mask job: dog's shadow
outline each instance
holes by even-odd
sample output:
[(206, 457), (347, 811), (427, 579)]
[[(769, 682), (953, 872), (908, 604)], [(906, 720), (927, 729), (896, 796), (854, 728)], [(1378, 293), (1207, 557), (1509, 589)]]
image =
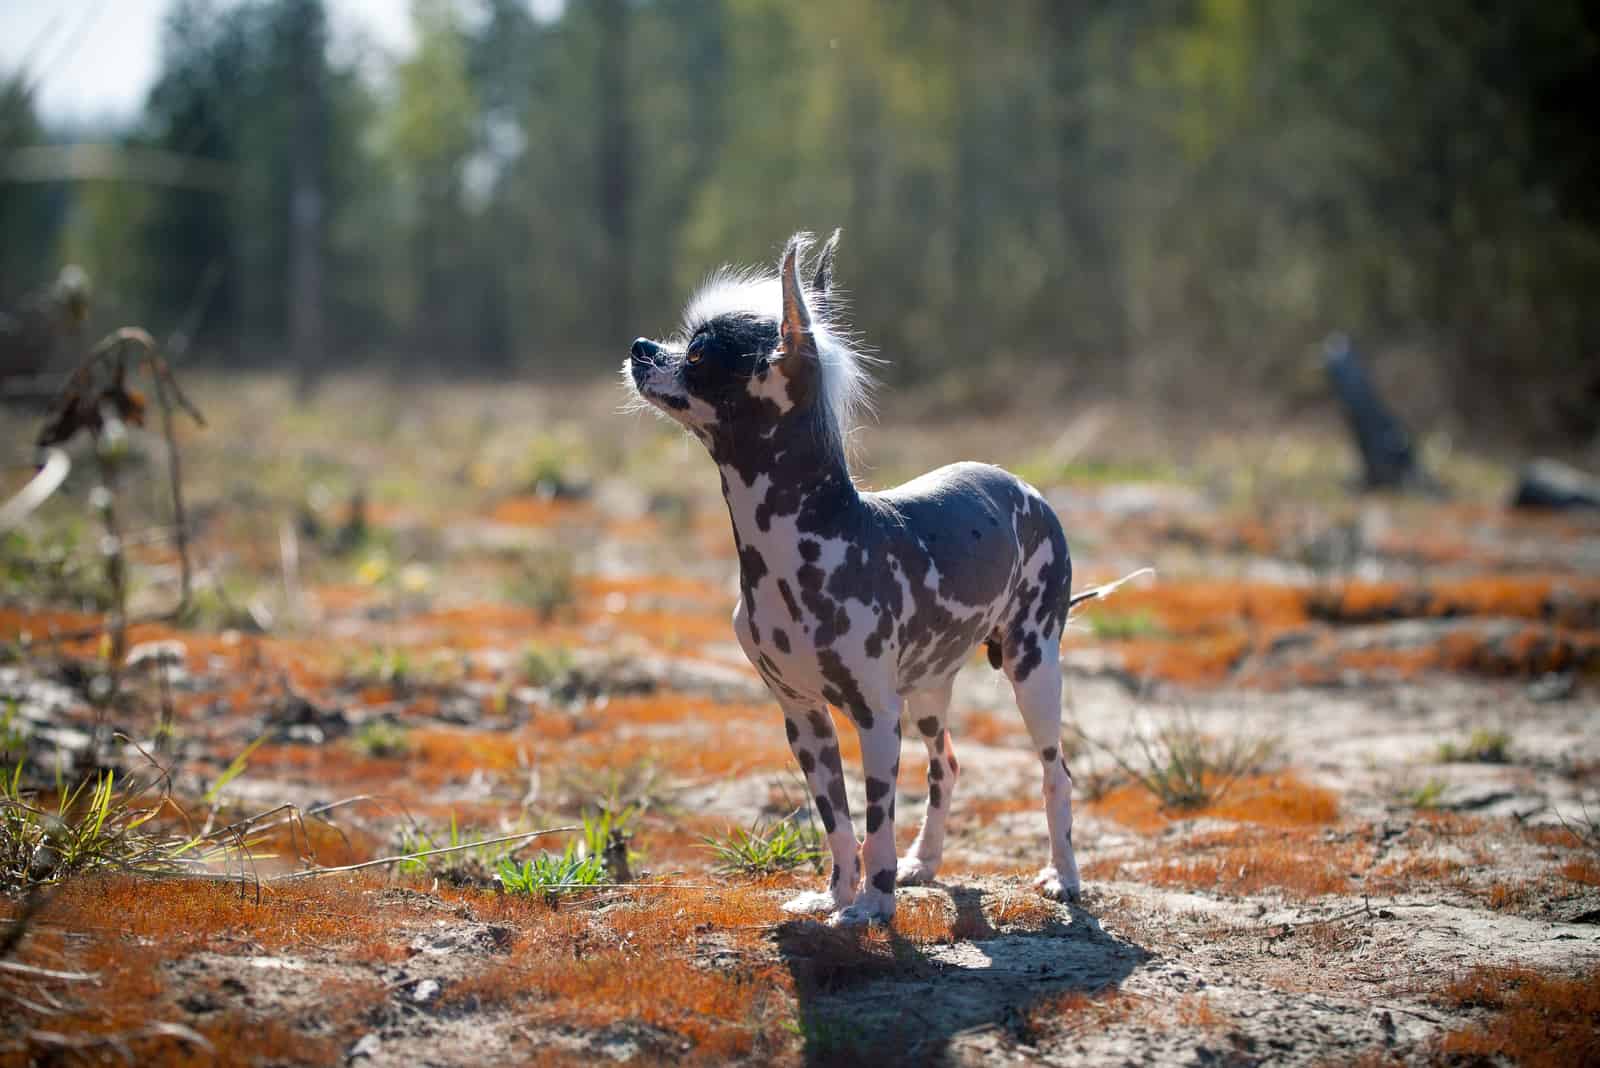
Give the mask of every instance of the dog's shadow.
[(778, 945), (799, 997), (799, 1026), (806, 1064), (873, 1063), (943, 1064), (957, 1041), (1028, 1047), (1046, 1017), (1071, 1009), (1071, 994), (1097, 995), (1117, 989), (1129, 974), (1151, 956), (1144, 948), (1104, 930), (1095, 916), (1081, 905), (1061, 906), (1056, 916), (1026, 930), (995, 928), (983, 910), (983, 891), (969, 886), (937, 885), (931, 891), (947, 895), (957, 914), (951, 927), (954, 941), (918, 944), (894, 928), (835, 930), (811, 921), (788, 922), (778, 929)]

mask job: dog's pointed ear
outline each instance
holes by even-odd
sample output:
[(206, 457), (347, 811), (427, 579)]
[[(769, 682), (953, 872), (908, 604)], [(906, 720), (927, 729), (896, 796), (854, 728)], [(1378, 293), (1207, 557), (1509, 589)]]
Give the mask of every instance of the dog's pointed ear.
[(782, 304), (781, 342), (785, 362), (797, 357), (812, 358), (816, 356), (815, 340), (812, 331), (811, 317), (804, 290), (799, 279), (799, 264), (804, 252), (810, 243), (810, 234), (798, 233), (788, 241), (781, 265)]
[(813, 396), (820, 374), (818, 355), (811, 316), (799, 275), (801, 259), (811, 240), (809, 233), (797, 233), (788, 241), (781, 264), (782, 318), (780, 324), (780, 346), (774, 363), (787, 382), (789, 398), (792, 403), (803, 404)]
[(823, 309), (827, 309), (831, 303), (833, 275), (833, 263), (842, 230), (836, 228), (822, 248), (816, 266), (812, 284), (813, 300)]

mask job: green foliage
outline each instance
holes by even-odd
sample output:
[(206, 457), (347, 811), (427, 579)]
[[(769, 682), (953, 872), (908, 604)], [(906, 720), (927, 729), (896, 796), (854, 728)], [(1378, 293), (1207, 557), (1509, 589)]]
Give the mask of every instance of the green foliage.
[[(1282, 386), (1297, 382), (1308, 346), (1332, 328), (1437, 351), (1442, 380), (1502, 418), (1508, 401), (1592, 435), (1596, 417), (1579, 403), (1599, 317), (1600, 215), (1590, 194), (1600, 174), (1600, 139), (1571, 102), (1595, 95), (1600, 15), (1576, 0), (1488, 9), (1465, 1), (1355, 7), (1326, 0), (1133, 0), (1119, 4), (928, 5), (911, 1), (568, 3), (546, 17), (510, 0), (413, 2), (414, 49), (387, 61), (330, 49), (322, 0), (180, 1), (169, 14), (160, 73), (131, 143), (211, 161), (231, 176), (215, 189), (84, 182), (62, 190), (0, 184), (0, 303), (52, 276), (57, 252), (68, 249), (153, 324), (176, 323), (211, 265), (227, 268), (203, 321), (212, 338), (274, 343), (287, 332), (296, 177), (309, 167), (318, 178), (325, 300), (336, 341), (502, 364), (517, 354), (585, 366), (627, 331), (664, 331), (687, 289), (720, 262), (766, 262), (791, 229), (844, 226), (841, 280), (863, 292), (855, 324), (893, 360), (890, 372), (927, 382), (1005, 380), (1059, 357), (1075, 374), (1126, 374), (1180, 397), (1200, 379)], [(25, 81), (0, 83), (0, 151), (45, 140)]]
[(373, 647), (365, 656), (354, 658), (345, 665), (344, 674), (352, 679), (372, 684), (386, 685), (402, 690), (419, 680), (408, 651), (403, 648), (394, 646)]
[(405, 755), (411, 749), (407, 729), (380, 719), (365, 722), (351, 737), (351, 743), (357, 750), (365, 755), (378, 758), (391, 758)]
[(1435, 778), (1430, 778), (1427, 782), (1407, 793), (1404, 799), (1411, 807), (1422, 809), (1432, 809), (1437, 807), (1448, 785), (1445, 781)]
[(728, 874), (761, 875), (790, 870), (808, 864), (819, 870), (823, 856), (821, 832), (808, 823), (803, 825), (790, 817), (772, 822), (758, 821), (749, 828), (733, 827), (726, 835), (705, 837), (705, 846), (713, 855), (715, 869)]
[(1453, 742), (1440, 743), (1437, 759), (1442, 763), (1480, 763), (1503, 764), (1510, 761), (1510, 735), (1506, 731), (1483, 728), (1475, 728), (1465, 743), (1460, 745)]
[(579, 855), (578, 843), (573, 842), (559, 855), (544, 851), (519, 866), (511, 859), (502, 859), (497, 866), (497, 875), (503, 889), (510, 893), (556, 895), (606, 882), (606, 870), (601, 856), (595, 854)]
[[(459, 851), (428, 857), (410, 857), (398, 863), (397, 868), (403, 874), (419, 875), (430, 874), (442, 875), (456, 882), (486, 882), (491, 872), (510, 856), (519, 845), (515, 842), (500, 842), (480, 844), (461, 831), (453, 810), (447, 833), (432, 834), (420, 826), (410, 826), (402, 830), (400, 848), (401, 854), (413, 854), (448, 848)], [(492, 834), (484, 837), (494, 838), (500, 835)]]
[(1149, 612), (1116, 613), (1097, 611), (1084, 613), (1082, 618), (1086, 619), (1093, 634), (1097, 639), (1108, 641), (1122, 641), (1161, 634), (1161, 627)]
[(57, 804), (47, 807), (21, 785), (23, 766), (20, 762), (0, 775), (0, 891), (13, 892), (91, 872), (107, 870), (167, 875), (183, 870), (183, 854), (195, 848), (200, 841), (157, 831), (150, 823), (162, 810), (165, 797), (152, 795), (151, 783), (120, 785), (115, 773), (107, 770), (70, 788), (57, 782)]
[[(596, 812), (583, 817), (583, 837), (585, 854), (592, 856), (604, 856), (611, 844), (613, 835), (628, 836), (639, 814), (637, 806), (629, 805), (618, 810), (603, 808)], [(635, 855), (630, 853), (630, 860)]]
[(574, 662), (571, 650), (563, 645), (531, 642), (523, 648), (520, 664), (522, 673), (531, 686), (548, 687), (557, 684), (568, 677), (573, 669)]
[(249, 759), (256, 749), (265, 741), (265, 737), (259, 737), (247, 745), (244, 749), (234, 756), (228, 765), (204, 794), (203, 799), (206, 804), (215, 805), (228, 785), (244, 773), (247, 768)]
[(0, 585), (8, 596), (33, 599), (43, 602), (70, 603), (93, 611), (104, 610), (109, 597), (102, 570), (78, 551), (82, 527), (71, 523), (34, 536), (25, 528), (0, 533)]
[(17, 722), (19, 703), (14, 697), (6, 702), (4, 712), (0, 716), (0, 776), (9, 775), (13, 767), (25, 758), (27, 750), (27, 739)]
[(573, 603), (576, 593), (574, 558), (571, 552), (556, 547), (529, 551), (520, 557), (518, 574), (508, 585), (505, 592), (508, 599), (531, 608), (548, 621)]

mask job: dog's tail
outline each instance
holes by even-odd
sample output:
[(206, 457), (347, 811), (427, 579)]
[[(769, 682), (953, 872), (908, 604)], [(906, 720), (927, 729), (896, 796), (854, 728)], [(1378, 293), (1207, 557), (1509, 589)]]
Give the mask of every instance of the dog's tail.
[(1124, 584), (1136, 578), (1146, 575), (1155, 575), (1155, 569), (1148, 567), (1144, 567), (1136, 570), (1112, 582), (1084, 590), (1070, 597), (1067, 602), (1068, 611), (1080, 604), (1088, 601), (1107, 597)]
[[(1093, 600), (1106, 598), (1127, 582), (1145, 575), (1155, 575), (1155, 569), (1148, 567), (1136, 570), (1112, 582), (1084, 590), (1068, 598), (1066, 606), (1068, 612), (1080, 604)], [(1001, 639), (997, 633), (986, 640), (985, 645), (989, 662), (994, 669), (1001, 669), (1003, 661)]]

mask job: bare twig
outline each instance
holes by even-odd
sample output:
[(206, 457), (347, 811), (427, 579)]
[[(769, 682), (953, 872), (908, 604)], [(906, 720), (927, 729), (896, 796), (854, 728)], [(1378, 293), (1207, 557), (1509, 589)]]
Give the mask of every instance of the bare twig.
[(98, 973), (70, 972), (43, 968), (12, 961), (0, 960), (0, 971), (40, 978), (46, 978), (64, 981), (90, 981), (98, 979)]
[[(190, 1028), (177, 1023), (157, 1022), (131, 1031), (104, 1035), (73, 1035), (41, 1030), (31, 1030), (26, 1033), (27, 1046), (41, 1046), (58, 1051), (81, 1053), (107, 1047), (117, 1051), (129, 1064), (135, 1061), (130, 1043), (153, 1038), (170, 1038), (192, 1045), (209, 1053), (214, 1051), (213, 1045), (202, 1035)], [(8, 1053), (24, 1047), (11, 1046), (0, 1048)]]

